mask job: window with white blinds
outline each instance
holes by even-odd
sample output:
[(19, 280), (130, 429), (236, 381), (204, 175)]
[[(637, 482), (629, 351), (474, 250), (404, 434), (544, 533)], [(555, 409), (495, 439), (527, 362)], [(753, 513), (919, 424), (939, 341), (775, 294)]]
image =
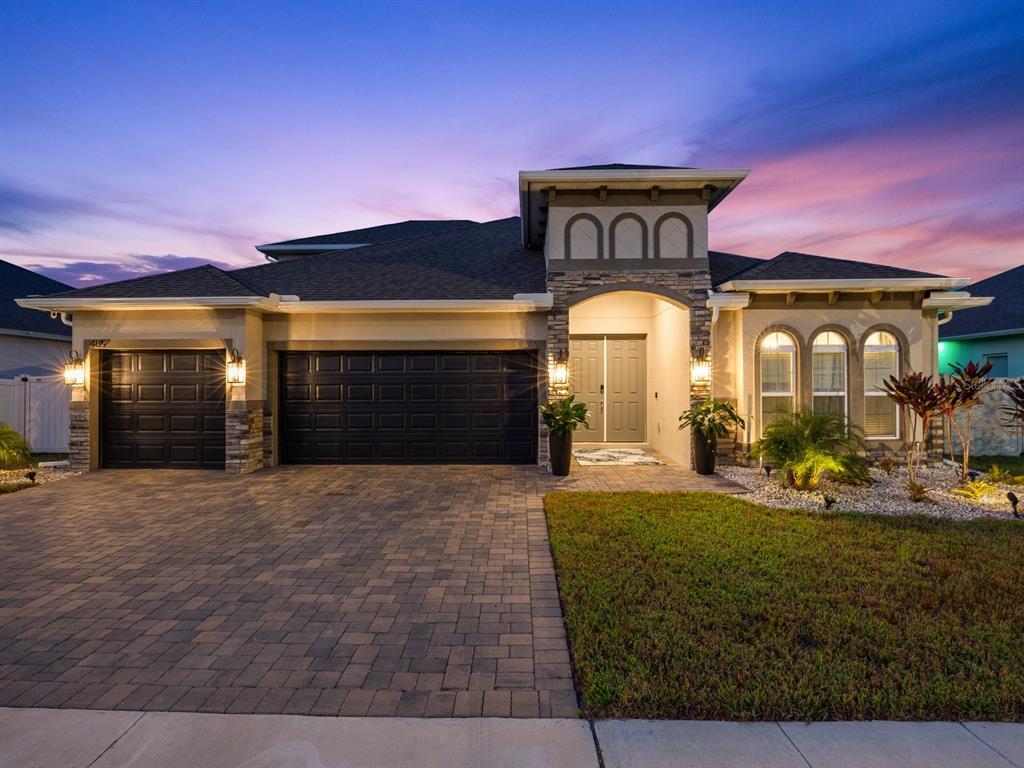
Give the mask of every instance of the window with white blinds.
[(812, 408), (815, 413), (840, 415), (845, 421), (847, 417), (847, 345), (843, 336), (833, 331), (824, 331), (816, 336), (812, 344)]
[(865, 343), (863, 366), (864, 372), (864, 391), (865, 399), (864, 432), (867, 437), (876, 438), (899, 438), (899, 423), (897, 406), (884, 392), (881, 385), (888, 376), (899, 376), (899, 343), (893, 335), (883, 330), (870, 334)]
[(761, 429), (762, 435), (766, 426), (788, 416), (795, 410), (795, 368), (796, 346), (794, 339), (786, 332), (774, 332), (769, 334), (762, 340), (760, 348), (761, 400)]

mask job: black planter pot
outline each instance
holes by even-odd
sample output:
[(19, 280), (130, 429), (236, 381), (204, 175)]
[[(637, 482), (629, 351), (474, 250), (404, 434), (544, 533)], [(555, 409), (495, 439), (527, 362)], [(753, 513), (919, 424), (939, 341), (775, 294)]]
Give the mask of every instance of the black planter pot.
[(569, 475), (572, 455), (572, 431), (564, 435), (549, 434), (549, 438), (550, 458), (553, 475), (563, 477)]
[(717, 440), (715, 436), (706, 437), (694, 430), (691, 437), (693, 450), (695, 472), (700, 475), (709, 475), (714, 474), (715, 470), (717, 447)]

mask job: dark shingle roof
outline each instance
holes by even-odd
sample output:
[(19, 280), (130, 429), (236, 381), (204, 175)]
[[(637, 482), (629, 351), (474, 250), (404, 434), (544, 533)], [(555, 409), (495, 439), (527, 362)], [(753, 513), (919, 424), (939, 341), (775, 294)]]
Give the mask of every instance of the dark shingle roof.
[(756, 265), (763, 263), (763, 259), (716, 251), (709, 251), (709, 268), (712, 285), (717, 286), (725, 282), (732, 277)]
[(1015, 330), (1024, 330), (1024, 263), (1022, 265), (973, 284), (967, 289), (972, 295), (981, 297), (990, 296), (994, 298), (993, 302), (987, 306), (954, 313), (953, 319), (940, 327), (940, 338), (997, 333)]
[(728, 278), (732, 280), (823, 280), (940, 277), (933, 274), (885, 265), (819, 256), (795, 252), (784, 252), (771, 259), (760, 262), (743, 271)]
[(543, 254), (521, 246), (521, 223), (518, 216), (471, 226), (451, 232), (415, 238), (339, 252), (328, 252), (298, 260), (273, 263), (237, 270), (231, 273), (266, 293), (293, 294), (304, 300), (375, 300), (510, 299), (515, 293), (540, 293), (546, 291), (546, 274)]
[(70, 286), (5, 261), (0, 260), (0, 329), (65, 336), (70, 338), (72, 330), (58, 319), (51, 319), (48, 313), (19, 307), (13, 299), (27, 297), (33, 295), (47, 295), (62, 291), (70, 290)]
[(262, 294), (232, 274), (211, 265), (204, 265), (198, 267), (147, 276), (89, 287), (56, 295), (60, 297), (89, 298), (141, 298), (258, 296)]
[(602, 164), (550, 169), (556, 171), (576, 171), (599, 170), (696, 170), (691, 167), (656, 165), (612, 163), (608, 164)]
[(477, 222), (467, 220), (411, 220), (390, 224), (295, 239), (265, 244), (269, 246), (310, 245), (333, 245), (378, 244), (415, 237), (451, 232), (471, 226)]

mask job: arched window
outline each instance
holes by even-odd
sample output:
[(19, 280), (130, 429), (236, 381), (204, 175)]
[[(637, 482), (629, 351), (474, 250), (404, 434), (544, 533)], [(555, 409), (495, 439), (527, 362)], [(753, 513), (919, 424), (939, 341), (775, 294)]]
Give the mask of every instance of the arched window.
[(684, 259), (693, 257), (693, 242), (694, 236), (692, 223), (683, 213), (671, 212), (663, 215), (656, 222), (654, 228), (654, 258), (659, 259)]
[(812, 408), (815, 413), (840, 415), (845, 421), (847, 417), (847, 345), (843, 335), (834, 331), (824, 331), (815, 337), (812, 346)]
[(897, 406), (885, 393), (881, 384), (888, 376), (899, 376), (899, 343), (893, 334), (883, 331), (876, 331), (868, 336), (865, 343), (864, 354), (864, 391), (865, 399), (864, 432), (867, 437), (876, 438), (899, 438), (899, 423)]
[(787, 416), (795, 410), (796, 376), (796, 342), (787, 332), (777, 331), (766, 335), (760, 344), (760, 364), (761, 426), (762, 434), (766, 426)]

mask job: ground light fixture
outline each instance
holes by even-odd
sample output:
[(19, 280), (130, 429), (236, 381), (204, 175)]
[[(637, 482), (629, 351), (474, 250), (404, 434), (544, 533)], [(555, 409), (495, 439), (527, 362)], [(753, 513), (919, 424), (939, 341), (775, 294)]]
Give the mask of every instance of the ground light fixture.
[(705, 383), (710, 381), (711, 375), (711, 367), (705, 347), (699, 347), (691, 358), (690, 363), (690, 374), (691, 382)]
[(228, 385), (244, 385), (246, 380), (246, 366), (244, 358), (238, 351), (236, 347), (231, 349), (231, 360), (227, 363), (226, 376), (226, 381)]
[(567, 360), (559, 359), (552, 365), (550, 373), (551, 384), (555, 386), (564, 386), (568, 384), (569, 377)]
[(85, 374), (84, 363), (81, 357), (77, 351), (73, 350), (70, 353), (69, 358), (64, 368), (64, 381), (66, 385), (77, 387), (84, 387), (85, 383)]
[(1007, 493), (1007, 498), (1011, 504), (1012, 512), (1014, 517), (1019, 519), (1020, 515), (1018, 509), (1019, 500), (1015, 493), (1014, 494), (1012, 491)]

